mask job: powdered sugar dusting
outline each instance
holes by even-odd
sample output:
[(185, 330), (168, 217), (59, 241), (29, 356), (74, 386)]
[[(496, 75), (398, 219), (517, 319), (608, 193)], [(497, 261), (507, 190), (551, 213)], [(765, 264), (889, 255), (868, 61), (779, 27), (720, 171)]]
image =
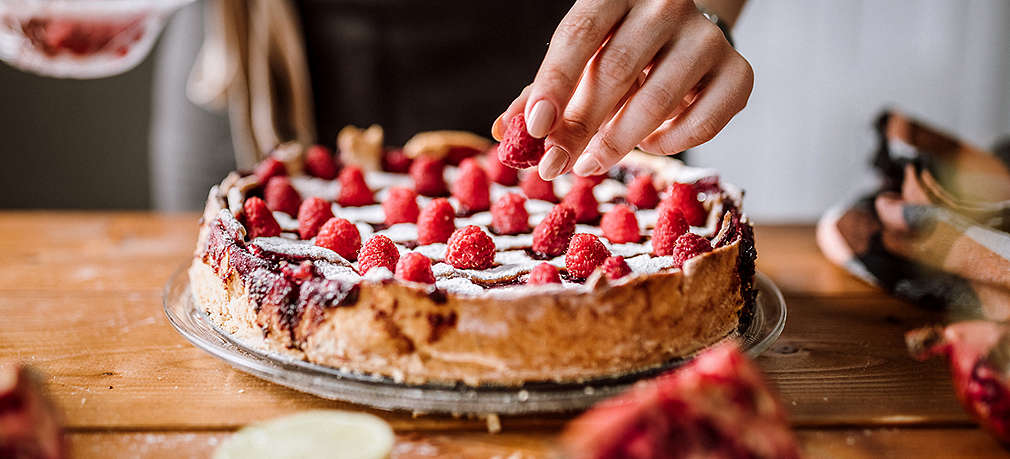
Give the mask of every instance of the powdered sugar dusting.
[(251, 244), (267, 252), (283, 255), (294, 259), (325, 260), (337, 264), (349, 264), (349, 262), (333, 251), (322, 247), (315, 246), (311, 241), (295, 240), (279, 237), (260, 237), (253, 240)]
[(273, 211), (272, 214), (279, 225), (283, 231), (290, 232), (297, 232), (299, 225), (297, 219), (291, 216), (284, 212), (277, 211)]
[(418, 237), (417, 225), (413, 223), (401, 223), (390, 226), (389, 228), (377, 232), (376, 235), (383, 235), (395, 242), (403, 243), (404, 242), (416, 241)]
[(290, 179), (291, 184), (301, 196), (303, 200), (312, 197), (318, 197), (328, 201), (334, 201), (338, 195), (339, 189), (339, 183), (335, 181), (326, 180), (314, 177), (301, 175), (303, 176), (295, 176)]

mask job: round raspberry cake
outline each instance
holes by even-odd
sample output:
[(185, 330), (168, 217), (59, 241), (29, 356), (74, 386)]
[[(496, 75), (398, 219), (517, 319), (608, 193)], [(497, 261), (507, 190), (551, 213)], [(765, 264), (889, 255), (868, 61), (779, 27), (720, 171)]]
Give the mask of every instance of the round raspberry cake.
[(583, 178), (564, 176), (552, 182), (541, 181), (535, 170), (517, 171), (501, 164), (491, 143), (475, 136), (443, 131), (420, 134), (400, 149), (386, 149), (372, 128), (366, 131), (344, 129), (338, 139), (339, 156), (322, 147), (281, 146), (253, 172), (231, 174), (210, 191), (190, 276), (193, 295), (215, 325), (244, 343), (263, 350), (363, 374), (378, 375), (409, 383), (451, 383), (509, 385), (546, 381), (573, 382), (620, 375), (655, 367), (718, 342), (736, 330), (740, 314), (754, 302), (753, 278), (755, 257), (752, 228), (741, 210), (742, 193), (709, 170), (686, 167), (677, 160), (633, 152), (606, 176)]

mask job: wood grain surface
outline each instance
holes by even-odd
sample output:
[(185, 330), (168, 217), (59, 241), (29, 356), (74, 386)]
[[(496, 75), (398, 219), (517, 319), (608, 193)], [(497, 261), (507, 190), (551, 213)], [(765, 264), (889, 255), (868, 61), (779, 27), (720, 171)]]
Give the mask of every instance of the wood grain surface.
[[(203, 457), (233, 430), (251, 422), (312, 408), (368, 409), (302, 394), (243, 374), (190, 345), (169, 326), (161, 310), (161, 290), (168, 277), (187, 261), (195, 242), (198, 216), (134, 213), (0, 212), (0, 321), (0, 360), (22, 359), (46, 373), (48, 390), (65, 412), (74, 451), (77, 457)], [(956, 403), (945, 367), (940, 361), (920, 363), (907, 357), (901, 337), (906, 329), (946, 320), (943, 314), (891, 299), (830, 264), (818, 253), (810, 226), (758, 227), (759, 267), (784, 290), (790, 315), (780, 340), (756, 361), (779, 392), (809, 457), (907, 457), (936, 455), (977, 456), (1005, 454), (999, 445), (978, 429)], [(444, 451), (436, 456), (486, 457), (520, 452), (516, 457), (540, 457), (549, 452), (556, 433), (571, 415), (502, 418), (503, 434), (487, 434), (482, 420), (371, 411), (388, 420), (399, 435), (397, 457), (418, 457), (425, 452)]]

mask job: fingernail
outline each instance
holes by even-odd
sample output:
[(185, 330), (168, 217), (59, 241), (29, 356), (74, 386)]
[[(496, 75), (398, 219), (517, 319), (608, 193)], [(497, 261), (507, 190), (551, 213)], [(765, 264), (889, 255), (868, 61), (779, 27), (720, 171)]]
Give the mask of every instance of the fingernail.
[(502, 114), (495, 120), (492, 126), (491, 133), (493, 138), (498, 141), (501, 141), (504, 133), (502, 118), (505, 114)]
[(526, 118), (527, 130), (530, 135), (536, 138), (542, 138), (546, 136), (554, 122), (556, 112), (552, 103), (546, 100), (539, 100), (533, 107)]
[(557, 146), (552, 146), (541, 159), (538, 169), (540, 177), (545, 180), (552, 180), (562, 174), (568, 163), (568, 155), (564, 150)]
[(600, 162), (596, 159), (594, 155), (586, 153), (582, 155), (576, 162), (573, 169), (573, 172), (578, 175), (583, 177), (592, 175), (596, 175), (601, 172), (602, 166)]

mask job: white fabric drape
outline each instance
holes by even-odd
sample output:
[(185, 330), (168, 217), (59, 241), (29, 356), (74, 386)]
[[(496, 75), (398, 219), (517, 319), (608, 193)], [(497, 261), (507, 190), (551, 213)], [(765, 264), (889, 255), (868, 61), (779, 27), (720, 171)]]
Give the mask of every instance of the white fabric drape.
[(746, 208), (759, 222), (812, 221), (832, 204), (863, 191), (871, 179), (867, 164), (874, 142), (870, 124), (883, 107), (895, 107), (987, 148), (999, 135), (1010, 134), (1010, 2), (1003, 0), (935, 1), (817, 0), (750, 0), (734, 32), (738, 48), (755, 68), (756, 82), (748, 107), (714, 140), (692, 152), (691, 162), (720, 169), (726, 179), (747, 189)]

